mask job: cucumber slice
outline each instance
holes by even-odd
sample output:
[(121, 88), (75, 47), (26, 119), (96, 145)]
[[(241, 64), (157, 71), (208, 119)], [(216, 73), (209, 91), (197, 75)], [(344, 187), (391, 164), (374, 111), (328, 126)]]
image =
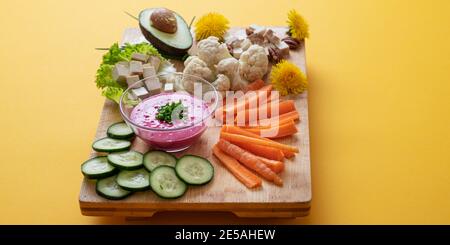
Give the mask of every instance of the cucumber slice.
[(114, 166), (110, 165), (107, 160), (107, 157), (103, 156), (98, 156), (100, 157), (95, 157), (84, 162), (81, 166), (81, 170), (83, 175), (90, 179), (94, 179), (105, 178), (116, 174), (117, 170)]
[(95, 141), (92, 145), (92, 147), (95, 151), (100, 152), (115, 152), (128, 150), (131, 146), (131, 142), (129, 141), (124, 140), (114, 139), (107, 137)]
[(177, 177), (174, 168), (167, 166), (162, 165), (156, 168), (151, 172), (150, 177), (150, 182), (152, 190), (159, 196), (162, 198), (171, 199), (181, 197), (186, 192), (187, 188), (187, 184)]
[(117, 122), (119, 123), (112, 124), (107, 130), (107, 136), (111, 138), (118, 139), (132, 139), (130, 138), (134, 137), (134, 133), (130, 127), (124, 122)]
[(107, 157), (108, 162), (115, 167), (116, 167), (122, 170), (135, 170), (141, 168), (143, 164), (143, 154), (140, 153), (135, 151), (127, 151), (123, 152), (118, 152), (109, 154)]
[(190, 155), (186, 155), (180, 158), (179, 158), (175, 167), (176, 174), (180, 178), (185, 182), (192, 185), (202, 185), (207, 183), (213, 179), (214, 173), (214, 169), (211, 163), (206, 159), (198, 156)]
[(145, 169), (141, 168), (143, 169), (133, 170), (132, 171), (126, 170), (122, 171), (118, 174), (117, 179), (117, 184), (121, 187), (126, 190), (133, 191), (140, 191), (149, 189), (150, 185), (149, 176), (149, 174)]
[(157, 150), (153, 150), (155, 151), (150, 151), (145, 154), (144, 157), (144, 166), (147, 170), (151, 172), (152, 171), (157, 167), (163, 165), (174, 167), (175, 167), (177, 160), (175, 156), (166, 152)]
[(101, 196), (108, 199), (115, 200), (119, 200), (124, 198), (130, 195), (132, 192), (125, 190), (119, 186), (116, 182), (116, 177), (118, 176), (114, 176), (107, 178), (98, 180), (96, 186), (96, 193)]

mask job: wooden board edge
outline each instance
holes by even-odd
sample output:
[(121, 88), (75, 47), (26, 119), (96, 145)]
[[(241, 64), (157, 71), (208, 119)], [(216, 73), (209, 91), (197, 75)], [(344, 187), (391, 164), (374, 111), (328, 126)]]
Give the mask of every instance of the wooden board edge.
[(104, 216), (127, 217), (151, 217), (156, 213), (179, 212), (196, 212), (200, 213), (205, 212), (231, 213), (240, 218), (287, 218), (304, 217), (309, 215), (310, 211), (310, 207), (304, 207), (306, 208), (290, 209), (279, 209), (269, 208), (258, 210), (253, 209), (231, 210), (222, 209), (214, 210), (172, 210), (150, 209), (136, 209), (132, 208), (126, 209), (124, 208), (120, 209), (110, 208), (112, 209), (96, 208), (81, 208), (82, 215), (87, 216)]

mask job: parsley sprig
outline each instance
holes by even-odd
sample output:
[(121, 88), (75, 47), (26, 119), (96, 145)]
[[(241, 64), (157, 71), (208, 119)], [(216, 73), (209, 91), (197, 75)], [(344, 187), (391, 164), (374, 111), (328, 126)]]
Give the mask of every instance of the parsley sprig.
[(187, 108), (183, 106), (181, 100), (177, 102), (170, 102), (159, 108), (156, 117), (157, 120), (172, 124), (172, 115), (174, 112), (179, 114), (175, 115), (180, 119), (183, 119), (185, 116), (186, 111), (187, 113)]

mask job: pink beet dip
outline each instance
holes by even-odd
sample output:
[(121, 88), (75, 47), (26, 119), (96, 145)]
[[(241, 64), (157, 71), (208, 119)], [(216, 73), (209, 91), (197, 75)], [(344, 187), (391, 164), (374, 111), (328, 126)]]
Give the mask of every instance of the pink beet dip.
[[(179, 151), (187, 148), (195, 142), (199, 138), (206, 128), (205, 122), (203, 120), (209, 113), (208, 106), (204, 101), (186, 93), (162, 93), (150, 97), (144, 100), (132, 109), (130, 116), (130, 120), (135, 124), (145, 128), (138, 128), (136, 133), (140, 138), (153, 147), (168, 151)], [(158, 109), (168, 103), (180, 101), (185, 109), (183, 112), (183, 118), (179, 120), (174, 120), (171, 124), (157, 119)]]

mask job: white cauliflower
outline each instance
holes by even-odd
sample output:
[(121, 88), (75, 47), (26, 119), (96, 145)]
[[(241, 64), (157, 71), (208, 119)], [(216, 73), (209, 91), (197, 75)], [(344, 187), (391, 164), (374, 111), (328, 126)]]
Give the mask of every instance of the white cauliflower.
[(262, 79), (266, 73), (268, 69), (268, 65), (269, 63), (268, 58), (265, 52), (264, 48), (258, 45), (251, 45), (249, 49), (242, 53), (240, 57), (239, 64), (239, 72), (242, 77), (246, 80), (252, 82), (258, 79)]
[(216, 89), (220, 94), (221, 92), (222, 97), (224, 97), (226, 92), (230, 90), (230, 86), (231, 86), (230, 80), (227, 76), (222, 74), (218, 74), (217, 77), (217, 78), (212, 84)]
[(219, 63), (219, 61), (223, 60), (223, 59), (231, 57), (231, 56), (228, 49), (226, 44), (225, 43), (221, 43), (219, 42), (219, 38), (212, 36), (211, 36), (206, 39), (201, 40), (197, 45), (197, 53), (198, 57), (202, 60), (212, 69), (214, 69), (214, 66)]
[[(213, 80), (213, 74), (205, 62), (198, 57), (196, 56), (190, 56), (185, 62), (185, 68), (183, 72), (183, 75), (191, 75), (203, 78), (204, 79), (209, 81)], [(189, 92), (193, 92), (194, 91), (194, 87), (195, 77), (187, 76), (183, 76), (183, 79), (181, 80), (181, 84), (185, 90)]]
[(242, 77), (239, 73), (239, 61), (232, 57), (230, 58), (224, 59), (220, 61), (216, 67), (216, 69), (219, 74), (223, 74), (227, 76), (230, 80), (231, 84), (231, 87), (230, 85), (231, 90), (236, 91), (242, 90), (248, 85), (248, 81), (242, 78)]
[(222, 60), (218, 63), (216, 67), (216, 71), (220, 74), (223, 74), (227, 76), (230, 80), (234, 80), (234, 77), (238, 70), (239, 65), (239, 61), (236, 58), (232, 57), (231, 58), (227, 58)]
[(244, 91), (246, 87), (249, 83), (247, 80), (243, 79), (241, 75), (238, 73), (237, 72), (235, 76), (231, 83), (231, 90), (236, 91)]

